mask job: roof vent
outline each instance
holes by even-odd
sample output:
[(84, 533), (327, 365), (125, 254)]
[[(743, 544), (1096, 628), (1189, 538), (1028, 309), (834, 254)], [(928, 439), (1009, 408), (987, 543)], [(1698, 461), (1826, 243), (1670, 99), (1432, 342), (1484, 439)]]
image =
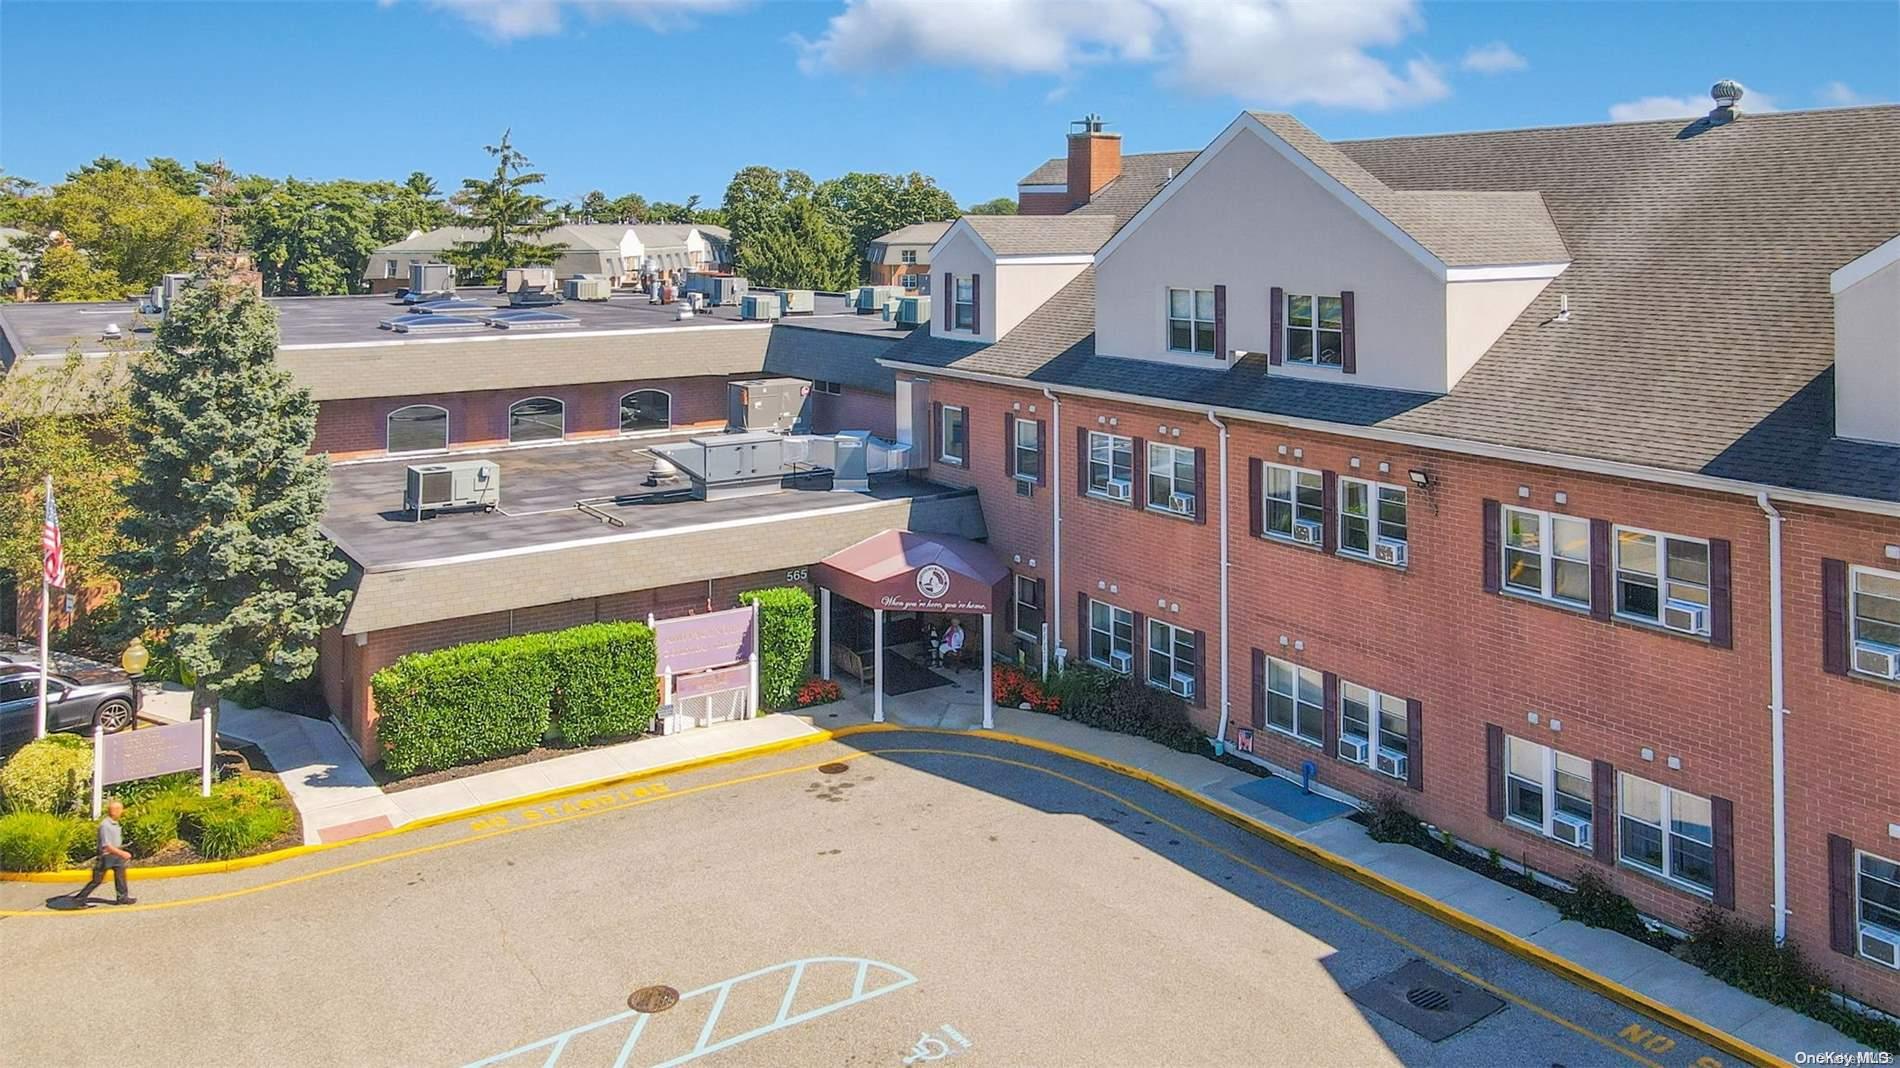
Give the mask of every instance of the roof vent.
[(1717, 106), (1710, 112), (1709, 118), (1712, 123), (1721, 124), (1739, 119), (1742, 115), (1738, 105), (1745, 92), (1743, 86), (1734, 80), (1724, 79), (1714, 84), (1710, 92)]

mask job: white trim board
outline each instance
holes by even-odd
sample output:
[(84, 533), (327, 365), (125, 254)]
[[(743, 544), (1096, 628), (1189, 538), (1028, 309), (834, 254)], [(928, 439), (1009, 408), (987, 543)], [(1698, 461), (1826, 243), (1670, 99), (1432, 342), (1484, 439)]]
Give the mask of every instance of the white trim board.
[(1888, 266), (1900, 261), (1900, 235), (1897, 235), (1830, 274), (1830, 292), (1837, 294), (1855, 285)]

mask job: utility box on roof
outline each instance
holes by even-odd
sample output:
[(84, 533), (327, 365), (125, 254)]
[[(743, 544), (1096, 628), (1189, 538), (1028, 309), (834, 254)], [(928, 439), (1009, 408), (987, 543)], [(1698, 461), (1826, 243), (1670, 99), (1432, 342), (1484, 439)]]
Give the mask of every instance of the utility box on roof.
[(728, 384), (729, 429), (741, 431), (768, 431), (782, 433), (802, 433), (808, 431), (811, 387), (808, 381), (792, 378), (774, 378), (735, 381)]
[(410, 466), (406, 469), (404, 510), (412, 513), (419, 520), (424, 512), (471, 508), (493, 511), (500, 504), (500, 480), (499, 465), (493, 461), (474, 460)]
[(779, 293), (768, 291), (748, 292), (740, 301), (740, 318), (747, 320), (776, 320), (782, 316), (782, 303)]
[(815, 312), (815, 300), (814, 291), (807, 289), (788, 289), (780, 291), (783, 302), (782, 311), (784, 315), (809, 314)]
[(453, 293), (455, 284), (455, 269), (451, 264), (435, 263), (411, 263), (410, 268), (410, 283), (409, 290), (412, 297), (428, 294)]

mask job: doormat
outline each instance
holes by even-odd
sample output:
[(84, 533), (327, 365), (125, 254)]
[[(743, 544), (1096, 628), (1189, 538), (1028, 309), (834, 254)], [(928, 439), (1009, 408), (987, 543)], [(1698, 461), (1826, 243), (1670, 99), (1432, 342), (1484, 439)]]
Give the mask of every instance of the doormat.
[(887, 650), (885, 654), (885, 674), (883, 692), (889, 697), (937, 687), (955, 685), (952, 680), (906, 657)]

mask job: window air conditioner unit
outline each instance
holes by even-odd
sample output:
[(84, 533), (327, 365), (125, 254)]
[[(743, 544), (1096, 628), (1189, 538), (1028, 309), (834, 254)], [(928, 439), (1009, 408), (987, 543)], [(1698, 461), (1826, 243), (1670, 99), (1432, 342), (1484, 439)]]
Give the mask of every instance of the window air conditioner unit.
[(1125, 651), (1112, 651), (1110, 655), (1110, 664), (1113, 670), (1124, 675), (1132, 673), (1132, 653)]
[(1293, 540), (1301, 544), (1314, 545), (1320, 545), (1323, 541), (1323, 527), (1319, 521), (1311, 520), (1297, 520), (1293, 526)]
[(1016, 494), (1020, 497), (1029, 497), (1033, 496), (1034, 480), (1026, 476), (1018, 475), (1013, 478)]
[(1591, 848), (1593, 826), (1591, 821), (1563, 811), (1553, 812), (1552, 835), (1558, 840), (1572, 846), (1583, 849)]
[(1891, 967), (1900, 967), (1900, 935), (1871, 924), (1862, 923), (1859, 928), (1860, 944), (1860, 951), (1862, 955)]
[(1381, 746), (1377, 754), (1377, 771), (1402, 780), (1408, 777), (1408, 755)]
[(1343, 759), (1360, 764), (1366, 763), (1370, 743), (1366, 737), (1353, 734), (1342, 734), (1339, 739), (1339, 756)]
[(1690, 633), (1701, 633), (1705, 628), (1707, 613), (1706, 607), (1689, 602), (1672, 599), (1665, 602), (1663, 609), (1663, 624), (1670, 629)]
[(1175, 695), (1184, 699), (1192, 699), (1195, 691), (1195, 680), (1192, 676), (1177, 672), (1173, 672), (1169, 679), (1169, 691)]
[(1117, 501), (1130, 501), (1132, 496), (1132, 485), (1129, 480), (1119, 479), (1110, 479), (1105, 485), (1105, 494), (1109, 499)]
[(1378, 562), (1397, 567), (1405, 567), (1407, 560), (1408, 547), (1406, 542), (1387, 539), (1378, 539), (1373, 546), (1373, 558)]
[(1170, 511), (1184, 515), (1193, 514), (1194, 499), (1191, 495), (1176, 492), (1169, 495), (1167, 506)]
[(1854, 647), (1854, 669), (1859, 672), (1885, 679), (1900, 679), (1900, 648), (1870, 641), (1858, 641)]

